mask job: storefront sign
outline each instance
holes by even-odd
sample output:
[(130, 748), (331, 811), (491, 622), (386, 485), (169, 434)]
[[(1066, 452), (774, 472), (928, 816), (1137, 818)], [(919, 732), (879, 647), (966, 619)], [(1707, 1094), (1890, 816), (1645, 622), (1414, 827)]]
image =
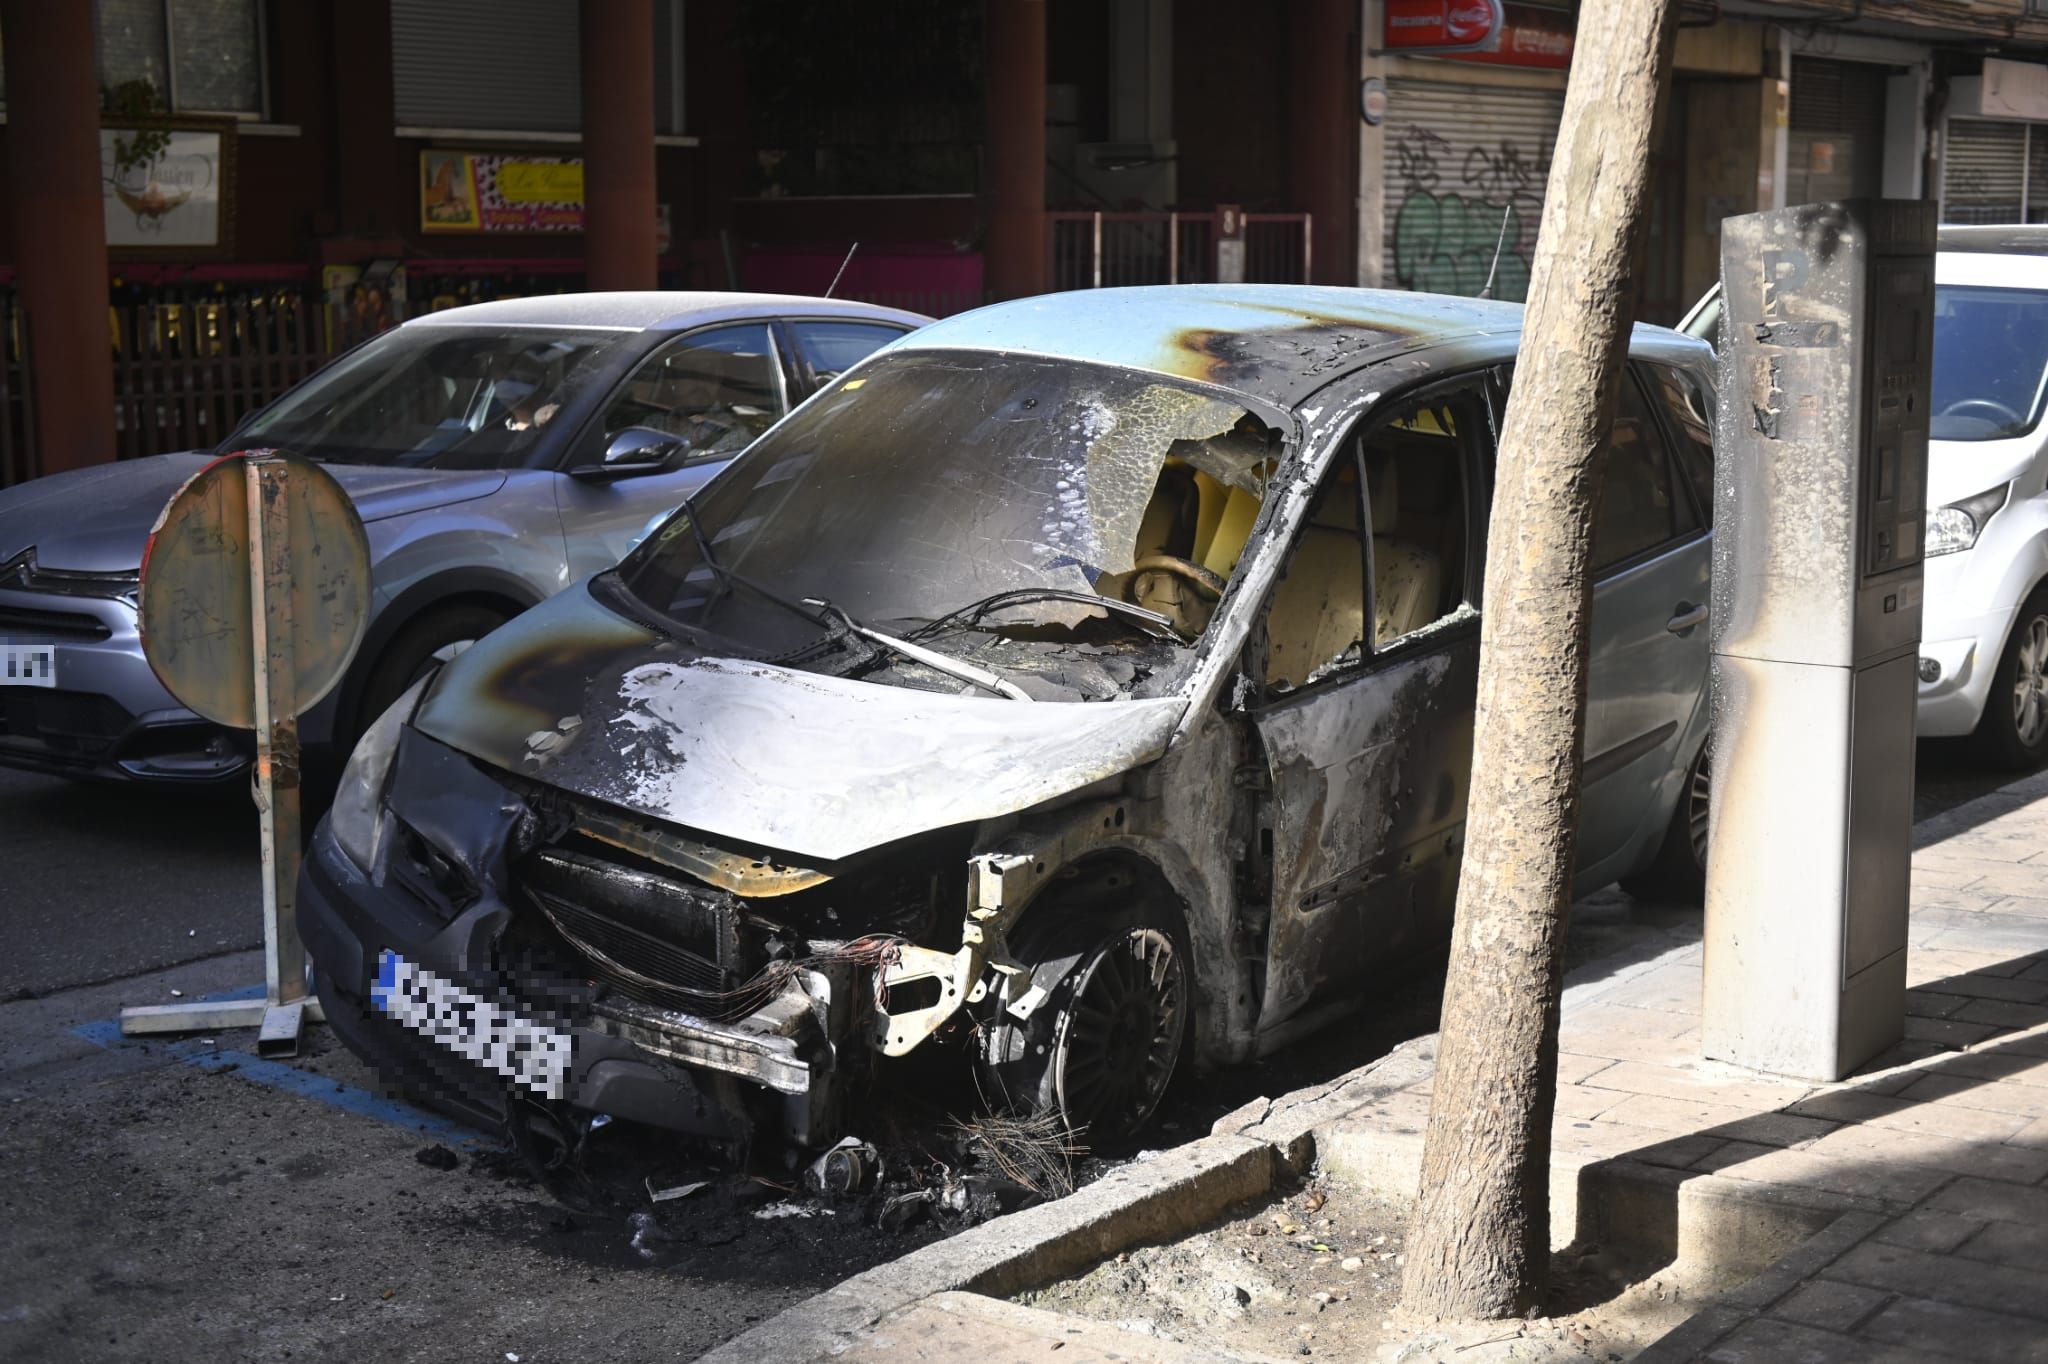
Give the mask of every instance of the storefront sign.
[(107, 246), (120, 257), (173, 256), (183, 258), (227, 255), (232, 249), (234, 137), (231, 123), (162, 119), (141, 127), (103, 126), (100, 131), (100, 178)]
[(583, 164), (580, 159), (428, 150), (420, 152), (421, 231), (426, 232), (581, 232), (584, 216)]
[(1388, 51), (1406, 54), (1464, 52), (1486, 49), (1493, 45), (1503, 25), (1502, 0), (1384, 0), (1383, 47)]
[(2028, 120), (2048, 120), (2048, 66), (1987, 57), (1983, 62), (1980, 103), (1975, 112), (1987, 117)]
[(1505, 4), (1496, 42), (1483, 50), (1453, 52), (1444, 54), (1458, 60), (1528, 68), (1568, 70), (1574, 43), (1574, 19), (1571, 14), (1516, 4)]

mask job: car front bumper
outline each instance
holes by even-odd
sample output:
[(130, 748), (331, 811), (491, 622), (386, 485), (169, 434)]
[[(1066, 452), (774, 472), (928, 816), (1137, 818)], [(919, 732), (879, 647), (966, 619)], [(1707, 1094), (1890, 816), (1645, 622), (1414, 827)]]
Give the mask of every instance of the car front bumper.
[(189, 786), (231, 784), (245, 779), (255, 750), (252, 737), (211, 723), (184, 707), (164, 689), (143, 655), (134, 606), (118, 598), (0, 589), (0, 643), (49, 648), (54, 654), (53, 686), (0, 685), (0, 766), (109, 781)]
[[(512, 1100), (555, 1098), (584, 1113), (600, 1113), (742, 1146), (767, 1122), (792, 1144), (806, 1148), (826, 1143), (840, 1085), (833, 1064), (834, 1049), (808, 1024), (809, 1010), (784, 999), (733, 1023), (716, 1022), (601, 993), (593, 1000), (588, 982), (544, 978), (514, 979), (501, 968), (499, 941), (511, 923), (513, 911), (490, 895), (448, 919), (400, 885), (379, 883), (355, 865), (322, 822), (316, 833), (299, 881), (297, 911), (302, 938), (315, 965), (321, 1002), (337, 1033), (391, 1083), (487, 1128), (503, 1121)], [(564, 1078), (544, 1096), (378, 1009), (372, 995), (387, 952), (568, 1041), (570, 1057)], [(792, 979), (788, 991), (828, 988)]]

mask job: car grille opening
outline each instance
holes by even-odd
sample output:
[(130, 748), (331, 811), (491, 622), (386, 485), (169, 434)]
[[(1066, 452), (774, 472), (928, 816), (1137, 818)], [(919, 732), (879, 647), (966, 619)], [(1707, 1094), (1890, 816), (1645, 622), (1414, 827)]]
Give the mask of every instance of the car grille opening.
[(70, 639), (104, 640), (110, 637), (112, 630), (98, 618), (88, 613), (61, 611), (5, 605), (0, 605), (0, 631), (11, 631), (31, 635), (60, 637)]
[(737, 897), (629, 865), (558, 848), (537, 852), (521, 864), (520, 889), (560, 936), (586, 960), (594, 976), (644, 1002), (718, 1019), (744, 1010), (744, 1001), (734, 993), (755, 963), (743, 949)]
[(33, 748), (46, 758), (90, 765), (108, 751), (133, 722), (133, 717), (110, 698), (100, 694), (53, 689), (0, 687), (0, 739), (18, 747)]

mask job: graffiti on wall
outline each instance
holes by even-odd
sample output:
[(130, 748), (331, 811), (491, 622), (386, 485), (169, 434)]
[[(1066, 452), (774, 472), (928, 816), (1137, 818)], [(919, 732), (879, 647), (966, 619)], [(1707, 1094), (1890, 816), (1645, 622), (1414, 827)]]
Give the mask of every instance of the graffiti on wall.
[(1544, 169), (1511, 138), (1459, 150), (1439, 134), (1420, 127), (1406, 128), (1391, 148), (1390, 178), (1399, 201), (1392, 224), (1393, 275), (1400, 288), (1476, 297), (1493, 274), (1492, 298), (1519, 301), (1526, 299), (1530, 255), (1543, 192)]

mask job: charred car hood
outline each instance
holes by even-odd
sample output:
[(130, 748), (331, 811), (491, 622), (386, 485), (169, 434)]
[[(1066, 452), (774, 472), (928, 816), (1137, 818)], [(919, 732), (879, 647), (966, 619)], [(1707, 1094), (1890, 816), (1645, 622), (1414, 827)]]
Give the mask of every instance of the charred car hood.
[[(192, 476), (215, 457), (204, 451), (125, 460), (51, 475), (0, 491), (0, 563), (33, 546), (39, 567), (78, 573), (123, 573), (138, 570), (147, 536), (170, 498)], [(349, 494), (365, 523), (424, 511), (490, 494), (503, 486), (508, 475), (499, 471), (452, 471), (329, 464), (324, 466)]]
[(1026, 702), (936, 693), (801, 672), (772, 665), (706, 656), (606, 612), (582, 586), (563, 593), (473, 646), (443, 671), (413, 723), (421, 732), (498, 768), (716, 837), (816, 861), (832, 861), (918, 833), (1019, 811), (1152, 760), (1162, 753), (1186, 702), (1177, 698), (1085, 703)]

